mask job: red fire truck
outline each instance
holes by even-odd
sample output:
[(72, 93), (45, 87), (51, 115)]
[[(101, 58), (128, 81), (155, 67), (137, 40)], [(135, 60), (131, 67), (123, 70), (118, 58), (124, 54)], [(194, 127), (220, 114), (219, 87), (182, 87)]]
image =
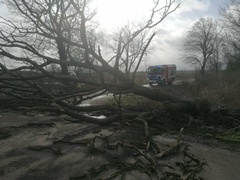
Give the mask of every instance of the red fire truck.
[(174, 82), (176, 74), (176, 65), (172, 64), (165, 64), (167, 65), (163, 65), (149, 66), (147, 70), (148, 76), (148, 81), (150, 85), (157, 84), (159, 85), (164, 84), (172, 84)]

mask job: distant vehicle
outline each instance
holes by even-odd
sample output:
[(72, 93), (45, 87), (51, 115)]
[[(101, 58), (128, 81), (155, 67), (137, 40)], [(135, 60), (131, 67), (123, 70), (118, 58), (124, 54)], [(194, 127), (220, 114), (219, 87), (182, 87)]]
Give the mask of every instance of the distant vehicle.
[(174, 82), (176, 74), (176, 65), (172, 64), (165, 64), (167, 65), (163, 65), (149, 66), (147, 70), (148, 76), (148, 81), (151, 86), (154, 84), (162, 85), (163, 84), (172, 84)]

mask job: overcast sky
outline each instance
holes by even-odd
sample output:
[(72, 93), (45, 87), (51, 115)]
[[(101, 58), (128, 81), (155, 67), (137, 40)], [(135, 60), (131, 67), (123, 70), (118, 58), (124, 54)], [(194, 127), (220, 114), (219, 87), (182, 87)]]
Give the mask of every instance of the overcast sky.
[[(180, 7), (173, 13), (165, 19), (162, 23), (158, 25), (157, 30), (157, 35), (154, 40), (154, 51), (149, 55), (148, 55), (146, 64), (141, 66), (140, 70), (145, 70), (148, 66), (152, 65), (163, 64), (176, 64), (179, 70), (186, 70), (190, 68), (189, 65), (184, 64), (180, 58), (181, 52), (181, 43), (187, 31), (199, 18), (209, 16), (215, 18), (219, 18), (219, 8), (230, 0), (176, 0), (176, 4), (180, 2)], [(112, 31), (123, 25), (128, 21), (139, 21), (145, 18), (149, 15), (152, 5), (151, 0), (95, 0), (95, 6), (98, 12), (97, 17), (100, 24), (101, 22), (101, 26)], [(0, 3), (0, 15), (6, 16), (7, 12), (6, 8)], [(159, 0), (164, 3), (166, 0)]]
[[(189, 69), (189, 65), (184, 64), (180, 58), (181, 50), (181, 46), (182, 40), (186, 34), (187, 30), (189, 30), (194, 23), (202, 17), (206, 17), (209, 16), (217, 19), (219, 16), (219, 8), (228, 2), (228, 0), (176, 0), (176, 4), (180, 2), (180, 7), (173, 13), (165, 19), (162, 23), (158, 25), (157, 30), (158, 33), (154, 40), (154, 51), (148, 56), (148, 60), (146, 64), (141, 66), (141, 70), (146, 69), (149, 65), (166, 64), (177, 64), (178, 69), (182, 70)], [(148, 15), (152, 6), (151, 0), (98, 0), (97, 2), (99, 20), (102, 26), (107, 27), (113, 29), (119, 27), (128, 21), (140, 20)], [(165, 2), (165, 0), (161, 0), (161, 2)]]

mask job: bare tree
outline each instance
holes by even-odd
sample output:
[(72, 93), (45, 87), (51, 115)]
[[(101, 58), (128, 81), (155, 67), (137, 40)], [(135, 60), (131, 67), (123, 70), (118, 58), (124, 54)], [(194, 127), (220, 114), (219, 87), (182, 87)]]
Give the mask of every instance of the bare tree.
[(193, 26), (188, 32), (183, 44), (184, 52), (184, 61), (187, 63), (200, 66), (200, 71), (202, 76), (203, 76), (206, 69), (207, 64), (210, 60), (212, 55), (213, 55), (215, 46), (214, 46), (217, 36), (217, 26), (215, 22), (213, 22), (212, 18), (202, 18), (197, 22), (193, 25)]
[[(122, 53), (120, 58), (119, 61), (119, 68), (123, 70), (127, 76), (130, 76), (130, 72), (134, 72), (138, 67), (138, 64), (142, 63), (142, 62), (146, 56), (150, 51), (149, 49), (149, 45), (151, 42), (155, 34), (155, 32), (151, 30), (147, 29), (145, 30), (130, 42), (128, 42), (129, 40), (132, 36), (135, 31), (141, 27), (141, 25), (129, 24), (122, 28), (117, 32), (116, 33), (116, 38), (114, 38), (115, 42), (114, 43), (108, 42), (107, 45), (111, 50), (113, 55), (109, 62), (113, 61), (117, 52), (117, 48), (121, 38), (122, 49)], [(127, 45), (123, 44), (127, 43)]]
[(208, 63), (208, 68), (209, 70), (213, 70), (216, 74), (218, 77), (219, 71), (220, 70), (221, 70), (223, 66), (224, 50), (225, 44), (225, 40), (221, 29), (217, 30), (217, 31), (215, 35), (215, 38), (213, 46), (213, 53)]
[[(85, 100), (102, 94), (109, 91), (115, 94), (130, 93), (143, 96), (158, 101), (167, 101), (171, 103), (180, 103), (180, 106), (167, 106), (177, 109), (183, 109), (189, 111), (195, 111), (195, 101), (185, 100), (165, 93), (160, 91), (139, 86), (134, 83), (134, 80), (120, 70), (121, 61), (124, 60), (123, 54), (130, 49), (131, 43), (146, 31), (155, 27), (165, 19), (168, 15), (176, 10), (179, 5), (174, 5), (175, 2), (171, 0), (167, 1), (165, 5), (160, 7), (159, 1), (154, 1), (155, 3), (148, 20), (143, 24), (128, 35), (128, 38), (124, 39), (123, 33), (118, 36), (117, 50), (112, 64), (108, 63), (108, 59), (103, 57), (100, 46), (95, 35), (92, 20), (96, 12), (90, 12), (88, 8), (90, 5), (88, 0), (73, 0), (67, 1), (61, 0), (57, 1), (53, 0), (32, 1), (20, 0), (8, 0), (9, 5), (18, 15), (24, 19), (23, 24), (20, 20), (16, 22), (1, 18), (0, 39), (0, 56), (6, 61), (20, 62), (24, 65), (15, 68), (11, 68), (1, 63), (0, 92), (30, 102), (41, 102), (44, 106), (34, 108), (44, 108), (48, 110), (58, 110), (83, 121), (99, 124), (106, 124), (118, 121), (124, 116), (120, 108), (116, 108), (104, 105), (100, 106), (82, 107), (77, 105)], [(148, 37), (139, 54), (134, 71), (135, 74), (155, 34), (153, 31)], [(83, 112), (96, 111), (99, 110), (107, 110), (113, 113), (104, 119), (98, 119), (86, 116)], [(54, 72), (47, 70), (53, 65), (61, 68), (61, 73)], [(71, 69), (79, 69), (79, 73), (72, 74), (68, 71)], [(78, 98), (77, 103), (69, 101), (74, 98)], [(87, 86), (87, 91), (79, 87), (83, 85)], [(120, 106), (120, 97), (118, 100)]]
[(240, 60), (239, 56), (240, 48), (240, 38), (239, 34), (240, 30), (240, 20), (239, 22), (240, 16), (240, 1), (238, 0), (232, 0), (230, 3), (220, 9), (220, 12), (222, 16), (222, 19), (226, 35), (225, 42), (225, 49), (224, 47), (225, 58), (227, 58), (227, 66), (231, 69), (239, 69), (240, 67)]

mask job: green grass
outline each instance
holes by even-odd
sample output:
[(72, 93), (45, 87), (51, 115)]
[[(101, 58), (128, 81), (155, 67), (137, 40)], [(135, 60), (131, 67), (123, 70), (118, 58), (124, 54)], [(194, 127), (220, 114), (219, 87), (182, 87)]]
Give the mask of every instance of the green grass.
[(236, 143), (240, 143), (240, 132), (236, 132), (238, 133), (230, 134), (220, 135), (216, 135), (215, 138), (222, 141)]
[[(157, 109), (162, 106), (163, 106), (161, 102), (159, 102), (153, 101), (141, 96), (130, 94), (126, 95), (122, 95), (121, 100), (121, 105), (125, 108), (135, 110), (142, 110), (146, 111), (151, 110), (156, 108)], [(116, 103), (114, 99), (113, 99), (109, 101), (109, 104), (114, 105), (116, 105)]]

